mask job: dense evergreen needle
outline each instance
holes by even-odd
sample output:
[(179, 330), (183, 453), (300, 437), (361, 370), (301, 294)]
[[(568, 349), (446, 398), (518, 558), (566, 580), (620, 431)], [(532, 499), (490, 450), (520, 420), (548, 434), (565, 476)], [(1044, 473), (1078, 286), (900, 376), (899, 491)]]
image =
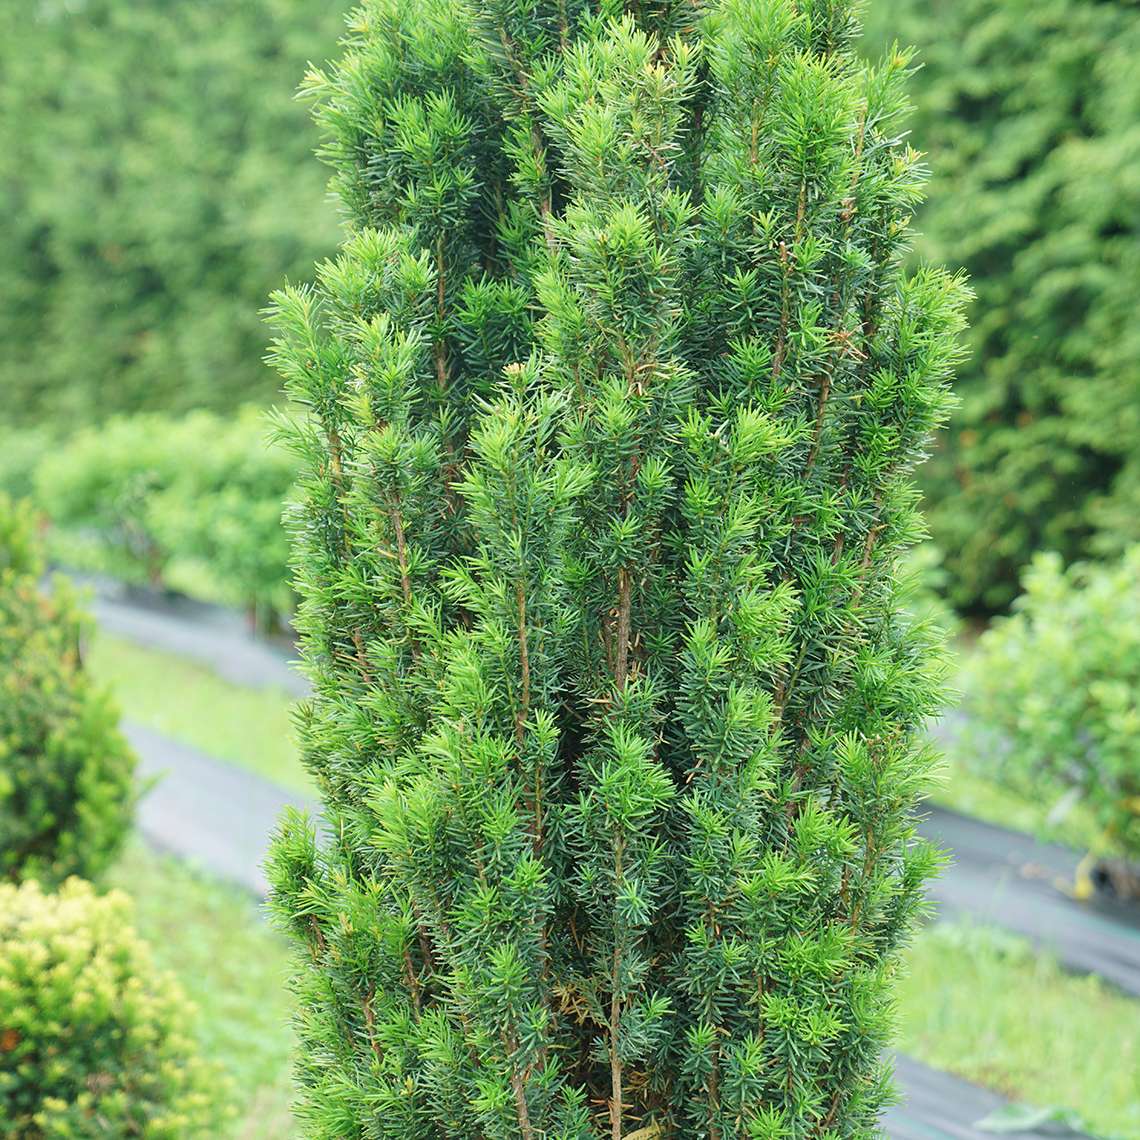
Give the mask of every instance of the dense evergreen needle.
[(915, 836), (914, 809), (935, 761), (919, 730), (941, 698), (938, 639), (904, 613), (897, 585), (898, 558), (922, 533), (911, 472), (945, 414), (967, 287), (941, 270), (900, 268), (925, 172), (904, 131), (906, 52), (868, 67), (855, 56), (856, 5), (840, 0), (719, 0), (713, 3), (585, 4), (571, 0), (374, 0), (353, 14), (341, 61), (307, 79), (350, 228), (338, 258), (319, 267), (315, 283), (274, 296), (275, 361), (303, 414), (281, 426), (305, 472), (291, 522), (305, 659), (316, 693), (298, 714), (305, 758), (324, 795), (327, 825), (285, 820), (271, 854), (274, 909), (308, 951), (300, 972), (300, 1117), (310, 1138), (850, 1137), (871, 1135), (890, 1092), (891, 973), (939, 855)]

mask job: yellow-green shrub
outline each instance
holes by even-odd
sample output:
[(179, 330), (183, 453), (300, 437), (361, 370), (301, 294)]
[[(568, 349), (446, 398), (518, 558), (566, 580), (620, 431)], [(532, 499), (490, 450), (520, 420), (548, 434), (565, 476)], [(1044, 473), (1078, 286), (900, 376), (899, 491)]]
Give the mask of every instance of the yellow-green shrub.
[(134, 758), (117, 729), (118, 713), (109, 696), (92, 682), (81, 661), (81, 643), (86, 620), (65, 580), (57, 579), (49, 596), (41, 590), (39, 553), (30, 530), (30, 515), (0, 496), (0, 879), (39, 878), (52, 883), (77, 872), (91, 878), (101, 872), (118, 849), (130, 825), (134, 802)]
[(148, 948), (132, 928), (131, 902), (121, 891), (99, 896), (87, 882), (72, 878), (55, 894), (46, 893), (36, 881), (0, 885), (0, 1137), (22, 1140), (144, 1137), (148, 1140), (184, 1140), (217, 1136), (222, 1102), (219, 1075), (198, 1056), (192, 1034), (192, 1010), (174, 979), (154, 967)]
[(27, 502), (12, 502), (0, 491), (0, 571), (30, 575), (41, 575), (43, 570), (41, 551), (36, 534), (36, 515)]

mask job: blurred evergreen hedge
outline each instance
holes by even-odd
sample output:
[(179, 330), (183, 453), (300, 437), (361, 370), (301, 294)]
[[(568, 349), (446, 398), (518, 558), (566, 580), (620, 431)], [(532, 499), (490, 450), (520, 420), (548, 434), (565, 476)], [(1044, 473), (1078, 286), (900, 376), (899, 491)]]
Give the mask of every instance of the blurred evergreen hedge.
[(51, 421), (70, 428), (122, 411), (227, 408), (272, 397), (278, 385), (261, 361), (266, 340), (257, 315), (265, 294), (288, 274), (298, 275), (336, 242), (335, 210), (324, 199), (324, 176), (309, 158), (314, 142), (303, 110), (288, 95), (308, 56), (331, 48), (341, 27), (341, 4), (299, 4), (292, 0), (201, 0), (176, 5), (158, 0), (30, 0), (0, 6), (0, 119), (6, 124), (0, 156), (0, 342), (0, 422)]
[(912, 87), (919, 111), (914, 128), (935, 169), (929, 202), (918, 218), (923, 256), (967, 266), (978, 297), (971, 314), (973, 354), (958, 383), (962, 406), (926, 475), (932, 532), (946, 555), (952, 600), (960, 607), (990, 611), (1005, 606), (1016, 593), (1019, 571), (1036, 550), (1050, 549), (1072, 558), (1115, 554), (1140, 537), (1140, 236), (1140, 4), (1095, 0), (907, 0), (872, 5), (872, 42), (893, 34), (918, 46), (923, 67)]
[[(149, 413), (119, 417), (77, 431), (35, 458), (33, 468), (11, 483), (30, 482), (34, 499), (53, 524), (50, 549), (54, 559), (69, 568), (107, 573), (126, 581), (173, 588), (202, 599), (246, 608), (256, 626), (270, 626), (291, 609), (287, 544), (281, 521), (283, 505), (296, 475), (296, 459), (268, 441), (270, 427), (261, 409), (246, 407), (226, 416), (201, 410), (181, 417)], [(0, 462), (0, 490), (4, 490), (6, 471)]]

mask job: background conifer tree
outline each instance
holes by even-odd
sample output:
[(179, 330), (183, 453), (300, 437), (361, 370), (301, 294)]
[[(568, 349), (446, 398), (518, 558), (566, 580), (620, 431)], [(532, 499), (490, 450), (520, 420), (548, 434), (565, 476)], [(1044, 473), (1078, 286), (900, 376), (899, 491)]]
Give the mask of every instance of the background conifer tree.
[(351, 229), (338, 258), (319, 267), (315, 283), (274, 297), (275, 361), (305, 416), (281, 427), (304, 461), (292, 526), (305, 658), (316, 694), (298, 713), (306, 761), (321, 787), (329, 823), (319, 836), (297, 816), (284, 821), (270, 857), (275, 909), (309, 956), (299, 975), (300, 1116), (309, 1137), (777, 1137), (869, 1135), (889, 1091), (890, 974), (939, 855), (915, 837), (913, 810), (934, 761), (919, 730), (939, 701), (940, 658), (929, 634), (900, 609), (895, 563), (921, 532), (910, 472), (944, 414), (966, 287), (940, 271), (899, 269), (924, 173), (902, 127), (908, 56), (895, 51), (873, 68), (854, 56), (855, 5), (834, 0), (637, 5), (374, 0), (353, 14), (342, 60), (307, 79)]
[(959, 607), (991, 612), (1006, 607), (1018, 592), (1018, 578), (1036, 551), (1057, 551), (1066, 560), (1119, 555), (1140, 537), (1140, 327), (1135, 318), (1140, 291), (1140, 86), (1140, 6), (1095, 0), (1015, 0), (997, 5), (981, 0), (909, 0), (877, 7), (868, 38), (884, 43), (899, 34), (918, 45), (924, 67), (915, 81), (916, 134), (930, 154), (936, 176), (919, 222), (922, 255), (967, 268), (979, 291), (972, 318), (971, 353), (958, 385), (962, 404), (925, 475), (933, 536), (945, 554), (951, 600)]

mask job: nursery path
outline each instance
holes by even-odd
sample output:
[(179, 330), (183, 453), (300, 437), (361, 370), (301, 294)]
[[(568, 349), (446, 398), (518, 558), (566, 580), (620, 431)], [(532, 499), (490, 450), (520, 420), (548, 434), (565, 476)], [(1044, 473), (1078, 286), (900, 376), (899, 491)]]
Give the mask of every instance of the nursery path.
[[(950, 1074), (933, 1069), (911, 1058), (895, 1054), (897, 1084), (905, 1098), (903, 1103), (887, 1110), (883, 1117), (883, 1127), (891, 1140), (982, 1140), (984, 1136), (993, 1140), (994, 1132), (977, 1128), (979, 1122), (1008, 1106), (1008, 1102), (998, 1095)], [(1050, 1121), (1033, 1128), (1016, 1131), (1017, 1140), (1043, 1140), (1047, 1138), (1078, 1137), (1082, 1135), (1062, 1123)]]
[(151, 786), (144, 792), (137, 813), (137, 826), (151, 845), (189, 861), (218, 877), (237, 884), (258, 895), (265, 896), (268, 886), (261, 866), (268, 841), (281, 813), (290, 805), (316, 814), (317, 806), (245, 769), (215, 759), (149, 729), (129, 722), (122, 726), (139, 759), (140, 777)]
[(930, 887), (939, 917), (967, 917), (1021, 934), (1041, 948), (1054, 954), (1066, 967), (1078, 972), (1098, 974), (1128, 993), (1140, 997), (1140, 915), (1135, 907), (1122, 906), (1102, 897), (1081, 903), (1069, 897), (1062, 887), (1072, 882), (1079, 857), (1075, 851), (944, 809), (932, 809), (922, 832), (951, 852), (954, 861)]
[[(262, 865), (268, 839), (282, 810), (291, 805), (315, 814), (317, 806), (252, 773), (203, 754), (142, 726), (127, 723), (123, 729), (139, 757), (142, 780), (151, 783), (140, 801), (137, 826), (151, 844), (263, 897), (268, 889)], [(999, 1096), (902, 1056), (896, 1058), (899, 1083), (907, 1099), (887, 1112), (884, 1122), (891, 1140), (983, 1140), (988, 1134), (976, 1128), (976, 1123), (1006, 1104)], [(1049, 1131), (1019, 1133), (1023, 1140), (1038, 1140), (1072, 1133)]]
[(141, 590), (131, 590), (105, 579), (79, 577), (79, 581), (94, 592), (89, 607), (101, 628), (140, 645), (178, 655), (206, 666), (225, 679), (249, 687), (281, 689), (295, 696), (304, 696), (309, 684), (297, 669), (288, 647), (253, 637), (243, 616), (234, 611), (181, 598), (171, 598)]

